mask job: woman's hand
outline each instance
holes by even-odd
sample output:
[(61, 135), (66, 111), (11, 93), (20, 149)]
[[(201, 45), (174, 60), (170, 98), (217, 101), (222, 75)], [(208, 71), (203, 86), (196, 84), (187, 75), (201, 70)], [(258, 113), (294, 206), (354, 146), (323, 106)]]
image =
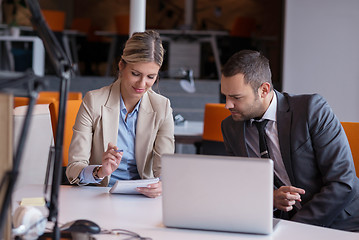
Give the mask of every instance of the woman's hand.
[(103, 153), (102, 161), (102, 165), (99, 170), (98, 173), (98, 177), (101, 178), (111, 175), (118, 167), (120, 163), (122, 158), (123, 152), (119, 152), (116, 150), (118, 150), (117, 146), (116, 146), (109, 142), (107, 151)]
[(162, 182), (160, 181), (157, 183), (147, 185), (147, 187), (139, 187), (138, 186), (137, 191), (146, 196), (151, 198), (155, 198), (161, 195), (162, 193)]

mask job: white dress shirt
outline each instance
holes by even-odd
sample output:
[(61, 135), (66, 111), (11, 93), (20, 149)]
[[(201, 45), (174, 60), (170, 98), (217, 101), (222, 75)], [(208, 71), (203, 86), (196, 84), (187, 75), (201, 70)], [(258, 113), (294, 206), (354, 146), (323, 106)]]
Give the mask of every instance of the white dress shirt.
[[(274, 172), (283, 183), (287, 186), (291, 186), (290, 180), (286, 171), (281, 154), (280, 150), (278, 134), (277, 121), (277, 97), (274, 92), (272, 100), (267, 110), (259, 121), (263, 121), (265, 119), (269, 120), (265, 128), (266, 138), (267, 143), (270, 157), (274, 162)], [(253, 123), (254, 119), (247, 121), (245, 135), (246, 133), (246, 142), (248, 149), (250, 157), (260, 157), (259, 140), (259, 136), (258, 131), (256, 127)]]

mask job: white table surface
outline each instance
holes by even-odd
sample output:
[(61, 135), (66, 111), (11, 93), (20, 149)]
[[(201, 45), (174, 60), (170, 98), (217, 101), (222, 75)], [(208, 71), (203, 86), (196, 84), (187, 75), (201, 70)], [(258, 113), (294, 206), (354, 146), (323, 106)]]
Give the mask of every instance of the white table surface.
[(174, 135), (177, 136), (202, 136), (203, 132), (203, 121), (185, 121), (184, 123), (179, 125), (175, 125), (174, 130)]
[[(224, 239), (228, 240), (233, 239), (252, 239), (301, 240), (305, 239), (328, 240), (345, 240), (359, 240), (359, 233), (354, 233), (342, 231), (281, 220), (275, 220), (277, 223), (271, 235), (256, 235), (250, 234), (207, 231), (167, 228), (162, 223), (162, 201), (161, 197), (154, 199), (148, 198), (141, 195), (113, 195), (108, 193), (109, 188), (99, 187), (91, 187), (61, 186), (59, 194), (59, 223), (64, 223), (78, 219), (85, 219), (92, 220), (105, 229), (121, 228), (136, 232), (143, 237), (150, 237), (155, 240), (161, 240), (194, 239), (198, 240), (205, 239), (210, 239), (217, 240)], [(19, 189), (13, 194), (13, 209), (16, 209), (17, 203), (23, 197), (38, 197), (42, 196), (42, 185), (29, 185)], [(96, 239), (119, 239), (118, 236), (104, 235), (95, 235)]]
[(196, 152), (200, 151), (200, 150), (196, 145), (197, 142), (201, 142), (202, 141), (203, 129), (203, 122), (201, 121), (185, 121), (184, 123), (179, 125), (175, 125), (174, 130), (175, 141), (176, 147), (176, 152), (179, 153), (183, 153), (183, 144), (193, 144), (196, 148)]

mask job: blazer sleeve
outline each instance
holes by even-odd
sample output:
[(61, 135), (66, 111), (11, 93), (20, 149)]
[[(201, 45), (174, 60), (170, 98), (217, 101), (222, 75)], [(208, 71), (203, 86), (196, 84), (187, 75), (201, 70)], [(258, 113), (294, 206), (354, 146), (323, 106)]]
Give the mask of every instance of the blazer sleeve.
[(66, 170), (66, 174), (68, 179), (71, 184), (79, 184), (79, 179), (78, 177), (82, 170), (89, 165), (90, 160), (91, 156), (91, 152), (93, 137), (93, 116), (91, 98), (90, 94), (87, 94), (84, 98), (82, 103), (79, 109), (73, 129), (73, 134), (71, 142), (69, 149), (69, 160), (68, 165)]
[[(303, 169), (299, 170), (293, 169), (297, 177), (301, 179), (301, 183), (309, 188), (314, 188), (319, 187), (318, 191), (313, 191), (313, 195), (294, 216), (291, 220), (323, 226), (330, 226), (334, 220), (344, 209), (353, 198), (355, 194), (355, 185), (354, 187), (355, 172), (350, 147), (343, 129), (340, 122), (334, 114), (328, 103), (324, 99), (318, 95), (313, 95), (309, 101), (307, 113), (307, 128), (310, 136), (306, 142), (300, 147), (300, 151), (295, 151), (292, 156), (298, 163), (297, 167)], [(317, 181), (312, 181), (315, 177)], [(307, 194), (311, 194), (309, 189)]]
[(170, 105), (170, 102), (167, 98), (166, 102), (163, 120), (160, 124), (154, 144), (153, 149), (153, 164), (152, 169), (155, 177), (160, 177), (161, 173), (161, 156), (164, 154), (174, 154), (174, 124), (172, 112), (172, 109)]

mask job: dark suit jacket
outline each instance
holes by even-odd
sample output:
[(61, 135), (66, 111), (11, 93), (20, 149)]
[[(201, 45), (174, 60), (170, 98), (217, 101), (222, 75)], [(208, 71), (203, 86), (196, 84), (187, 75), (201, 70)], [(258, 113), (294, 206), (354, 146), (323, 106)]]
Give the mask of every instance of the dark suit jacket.
[[(300, 222), (346, 230), (359, 231), (359, 180), (356, 175), (350, 148), (344, 131), (339, 121), (326, 101), (320, 95), (291, 95), (274, 91), (278, 98), (277, 113), (278, 134), (281, 153), (287, 173), (293, 186), (304, 189), (306, 193), (302, 197), (302, 208), (290, 219)], [(222, 123), (222, 130), (225, 146), (229, 155), (242, 156), (249, 156), (245, 142), (245, 125), (243, 121), (235, 122), (230, 115)]]

